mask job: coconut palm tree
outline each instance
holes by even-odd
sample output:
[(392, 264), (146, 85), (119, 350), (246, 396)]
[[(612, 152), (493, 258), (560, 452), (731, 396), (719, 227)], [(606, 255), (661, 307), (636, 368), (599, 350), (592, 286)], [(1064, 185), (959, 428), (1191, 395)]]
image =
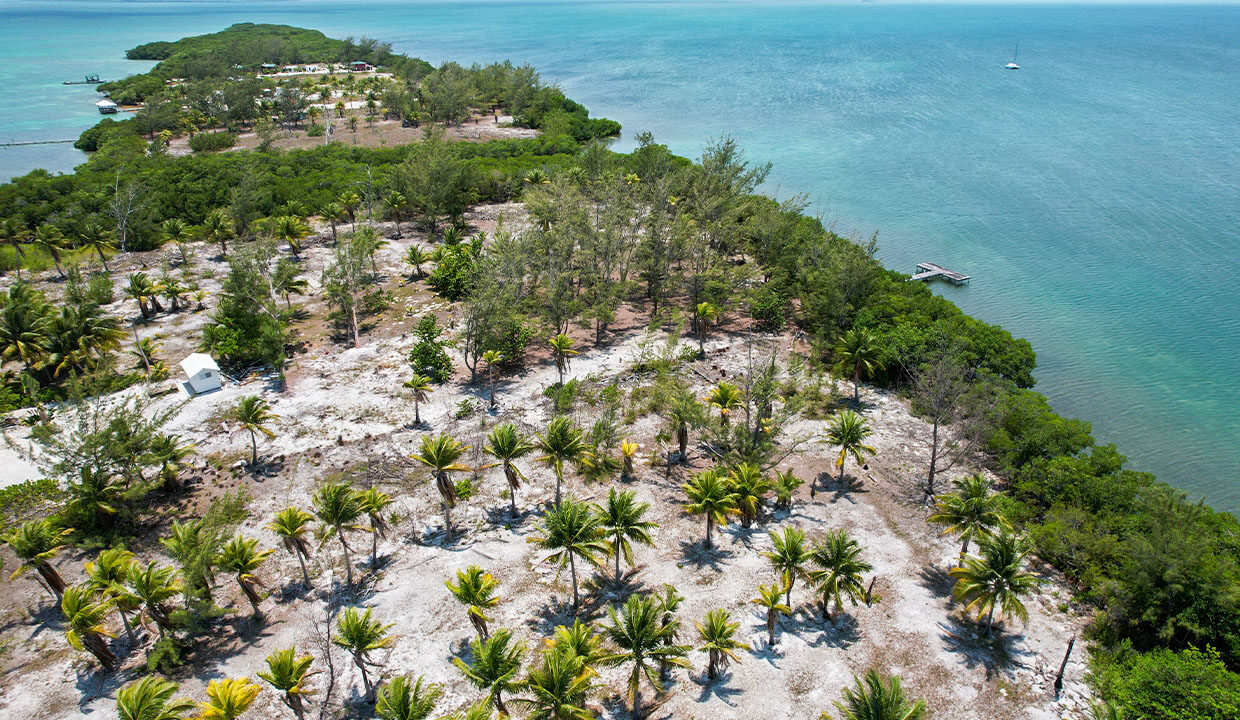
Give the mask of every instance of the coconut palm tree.
[(384, 687), (379, 690), (375, 709), (377, 715), (385, 720), (428, 720), (433, 712), (443, 691), (441, 685), (425, 682), (423, 677), (419, 676), (416, 681), (412, 681), (410, 675), (402, 675), (394, 678)]
[(791, 608), (786, 602), (783, 597), (787, 588), (785, 584), (773, 583), (769, 585), (758, 584), (758, 597), (752, 598), (751, 602), (760, 606), (765, 610), (768, 645), (773, 648), (776, 644), (776, 629), (779, 616), (791, 614)]
[(185, 465), (184, 460), (193, 454), (196, 446), (188, 442), (184, 442), (179, 434), (161, 434), (152, 440), (149, 451), (149, 458), (159, 465), (158, 478), (170, 487), (180, 487), (179, 474)]
[(366, 490), (361, 492), (359, 497), (364, 511), (368, 518), (372, 537), (372, 547), (371, 564), (372, 568), (377, 568), (377, 544), (379, 539), (385, 539), (389, 526), (382, 513), (395, 501), (392, 497), (372, 486)]
[(713, 548), (712, 534), (715, 524), (727, 524), (728, 515), (738, 513), (737, 496), (726, 479), (722, 477), (716, 469), (711, 469), (695, 474), (690, 482), (682, 485), (689, 501), (683, 508), (691, 515), (706, 515), (705, 548)]
[(782, 510), (791, 510), (793, 493), (805, 482), (795, 474), (791, 468), (782, 473), (777, 473), (774, 481), (773, 488), (776, 495), (775, 508)]
[(84, 247), (94, 249), (98, 255), (104, 270), (109, 272), (105, 250), (110, 252), (115, 250), (115, 246), (111, 241), (108, 231), (101, 225), (97, 223), (89, 223), (78, 232), (78, 237)]
[(509, 488), (511, 517), (516, 518), (518, 513), (515, 498), (523, 475), (513, 462), (538, 449), (518, 429), (514, 423), (503, 423), (495, 427), (488, 435), (484, 452), (493, 457), (502, 465)]
[(649, 533), (658, 524), (643, 519), (650, 506), (649, 503), (638, 503), (632, 490), (617, 492), (615, 488), (610, 488), (607, 504), (602, 508), (601, 524), (603, 535), (611, 545), (611, 553), (615, 559), (615, 581), (620, 582), (621, 557), (631, 566), (633, 562), (632, 543), (638, 543), (653, 547), (653, 540)]
[(718, 320), (720, 314), (718, 308), (710, 302), (701, 302), (696, 305), (694, 309), (694, 321), (699, 347), (699, 355), (704, 356), (704, 340), (708, 324), (712, 324)]
[(575, 341), (566, 334), (560, 333), (553, 337), (549, 342), (554, 357), (557, 370), (559, 374), (559, 384), (561, 387), (564, 383), (564, 373), (569, 368), (571, 356), (579, 355), (578, 351), (571, 349)]
[(250, 678), (228, 678), (210, 681), (206, 690), (207, 700), (199, 703), (200, 712), (196, 719), (201, 720), (235, 720), (247, 711), (261, 691), (261, 687), (249, 679)]
[(621, 478), (625, 479), (633, 477), (634, 471), (634, 461), (637, 454), (641, 447), (639, 443), (626, 439), (621, 441), (620, 447), (622, 462)]
[(305, 296), (309, 289), (309, 282), (302, 274), (302, 269), (297, 263), (287, 258), (281, 258), (277, 263), (271, 278), (271, 284), (272, 290), (284, 298), (286, 302), (286, 309), (291, 310), (291, 295)]
[(127, 586), (129, 575), (135, 563), (133, 553), (119, 546), (101, 551), (94, 561), (86, 564), (84, 570), (87, 577), (87, 584), (103, 596), (109, 599), (117, 609), (131, 647), (138, 643), (128, 614), (137, 612), (142, 606), (141, 601)]
[(886, 682), (872, 669), (866, 673), (864, 680), (854, 676), (855, 687), (842, 689), (843, 701), (834, 703), (841, 713), (842, 720), (923, 720), (928, 714), (923, 700), (909, 701), (905, 694), (899, 677), (892, 677)]
[(691, 648), (666, 642), (669, 632), (674, 632), (674, 626), (670, 627), (662, 622), (660, 604), (645, 594), (632, 594), (618, 613), (614, 606), (607, 608), (610, 624), (603, 627), (604, 633), (618, 649), (600, 659), (600, 664), (612, 666), (632, 663), (632, 669), (628, 676), (628, 692), (632, 701), (632, 718), (642, 718), (641, 685), (643, 676), (657, 693), (662, 693), (663, 685), (658, 668), (662, 663), (671, 666), (690, 667), (685, 657)]
[(959, 600), (966, 603), (965, 611), (977, 611), (979, 620), (985, 614), (987, 636), (992, 634), (994, 614), (997, 606), (1003, 617), (1014, 616), (1027, 623), (1028, 612), (1021, 598), (1035, 590), (1039, 582), (1036, 576), (1023, 569), (1024, 560), (1029, 551), (1025, 540), (1004, 529), (997, 534), (985, 536), (978, 541), (980, 557), (967, 557), (962, 567), (952, 569), (948, 573), (957, 580), (952, 594)]
[(583, 432), (572, 423), (571, 419), (566, 416), (556, 416), (550, 421), (546, 433), (536, 436), (538, 449), (546, 455), (538, 459), (551, 466), (556, 476), (556, 491), (555, 500), (557, 508), (560, 505), (564, 463), (568, 461), (574, 461), (588, 455), (588, 446), (584, 438)]
[(862, 548), (843, 528), (828, 532), (824, 539), (814, 545), (810, 557), (810, 563), (815, 569), (808, 573), (809, 579), (814, 585), (820, 601), (824, 621), (835, 622), (830, 610), (831, 602), (835, 605), (837, 612), (842, 611), (842, 601), (846, 596), (854, 605), (866, 595), (861, 575), (872, 570), (872, 565), (860, 559)]
[(774, 550), (763, 553), (779, 576), (785, 595), (785, 604), (791, 606), (790, 595), (796, 580), (809, 578), (806, 566), (810, 560), (810, 551), (807, 546), (805, 532), (798, 527), (786, 527), (780, 532), (771, 531), (769, 535)]
[(347, 584), (352, 586), (353, 578), (349, 547), (346, 536), (347, 532), (364, 529), (356, 523), (364, 512), (360, 495), (345, 482), (335, 482), (322, 485), (312, 498), (314, 513), (320, 524), (318, 532), (320, 539), (320, 546), (333, 536), (338, 537), (341, 545), (346, 569)]
[(867, 455), (871, 456), (876, 453), (875, 448), (864, 443), (873, 433), (864, 417), (851, 410), (843, 410), (832, 418), (827, 430), (827, 435), (830, 445), (841, 448), (835, 463), (839, 470), (839, 481), (843, 483), (845, 471), (845, 461), (850, 454), (858, 465), (865, 465)]
[(702, 406), (696, 397), (687, 390), (674, 395), (667, 409), (668, 415), (673, 423), (677, 439), (679, 454), (682, 462), (687, 459), (687, 448), (689, 440), (689, 430), (691, 426), (697, 426), (703, 423), (706, 416)]
[(208, 242), (218, 242), (221, 249), (221, 257), (227, 257), (227, 243), (234, 235), (234, 221), (228, 211), (220, 207), (207, 213), (204, 219), (203, 226), (204, 239)]
[(433, 255), (418, 245), (411, 245), (407, 251), (405, 262), (413, 268), (417, 279), (424, 278), (424, 273), (422, 267), (426, 263), (431, 262)]
[(531, 668), (521, 685), (527, 696), (514, 699), (513, 703), (528, 709), (527, 720), (595, 720), (596, 714), (585, 706), (586, 699), (598, 689), (594, 677), (586, 659), (572, 651), (557, 645), (542, 651), (539, 664)]
[(736, 502), (741, 518), (742, 526), (748, 528), (761, 512), (762, 504), (765, 497), (771, 490), (772, 484), (757, 466), (747, 463), (742, 463), (729, 470), (728, 479), (731, 489), (736, 496)]
[(293, 215), (283, 215), (274, 219), (271, 231), (274, 237), (287, 243), (294, 256), (300, 257), (301, 244), (310, 233), (308, 226), (301, 218)]
[(698, 649), (708, 653), (707, 677), (711, 680), (716, 679), (719, 670), (726, 667), (731, 661), (740, 661), (736, 650), (750, 650), (749, 646), (737, 640), (735, 636), (740, 623), (730, 622), (730, 614), (724, 609), (716, 609), (707, 612), (702, 622), (695, 622), (701, 644)]
[(563, 625), (557, 626), (551, 639), (547, 641), (549, 647), (561, 652), (570, 652), (583, 660), (587, 669), (593, 672), (593, 667), (605, 653), (602, 644), (601, 638), (596, 631), (594, 624), (584, 622), (579, 619), (574, 619), (572, 625)]
[(395, 237), (401, 238), (400, 224), (403, 213), (408, 204), (406, 197), (402, 194), (398, 192), (390, 192), (384, 199), (384, 206), (392, 217), (395, 223)]
[(456, 489), (450, 478), (449, 472), (471, 470), (468, 466), (460, 463), (459, 460), (469, 448), (445, 433), (433, 437), (423, 436), (420, 450), (412, 457), (430, 468), (436, 482), (436, 486), (441, 496), (445, 522), (446, 543), (452, 543), (451, 509), (456, 505), (458, 497)]
[(70, 644), (75, 650), (89, 652), (97, 659), (105, 671), (110, 671), (116, 667), (117, 659), (104, 638), (116, 637), (105, 628), (104, 623), (112, 608), (110, 600), (102, 596), (93, 588), (87, 584), (79, 584), (66, 587), (61, 598), (61, 609), (65, 618), (66, 636)]
[(257, 549), (257, 539), (247, 539), (237, 536), (224, 545), (219, 554), (218, 563), (221, 569), (235, 573), (238, 585), (252, 606), (252, 618), (260, 621), (266, 618), (259, 607), (262, 598), (259, 592), (261, 585), (255, 574), (265, 561), (274, 551), (270, 549)]
[(851, 377), (854, 384), (854, 403), (859, 403), (859, 382), (862, 377), (869, 377), (884, 368), (883, 363), (879, 360), (880, 352), (876, 339), (872, 333), (864, 328), (854, 327), (842, 335), (832, 352), (838, 369)]
[[(27, 299), (23, 297), (21, 300), (9, 299), (0, 312), (0, 360), (20, 360), (28, 374), (45, 355), (49, 346), (51, 326), (51, 320), (45, 305), (33, 298)], [(19, 286), (14, 286), (10, 293), (10, 298), (16, 293), (12, 292)], [(24, 294), (18, 291), (19, 297)], [(23, 284), (19, 287), (29, 287)]]
[(323, 220), (327, 221), (330, 226), (334, 245), (338, 245), (338, 235), (337, 228), (339, 223), (346, 217), (346, 213), (343, 207), (337, 202), (330, 202), (320, 209), (319, 213)]
[(495, 366), (503, 360), (503, 356), (499, 351), (491, 349), (486, 351), (482, 354), (481, 359), (487, 366), (489, 390), (489, 409), (494, 410), (496, 406), (494, 375)]
[(67, 240), (59, 228), (49, 224), (45, 224), (37, 227), (32, 239), (34, 245), (46, 251), (53, 260), (56, 270), (62, 280), (66, 277), (61, 265), (61, 251), (65, 248)]
[(161, 567), (152, 562), (145, 566), (135, 563), (130, 567), (127, 579), (127, 585), (142, 607), (142, 614), (157, 624), (161, 637), (173, 628), (171, 620), (164, 606), (166, 602), (184, 592), (184, 587), (176, 576), (176, 570), (170, 567)]
[(542, 549), (552, 551), (543, 562), (554, 562), (558, 567), (557, 576), (566, 564), (570, 568), (573, 596), (573, 609), (575, 614), (579, 605), (579, 598), (576, 562), (578, 558), (598, 568), (609, 549), (603, 534), (600, 518), (595, 507), (569, 496), (559, 506), (548, 513), (539, 529), (540, 535), (533, 537), (530, 541)]
[(456, 600), (467, 607), (467, 615), (474, 626), (481, 640), (486, 640), (489, 634), (487, 624), (489, 620), (485, 612), (498, 604), (500, 599), (496, 592), (500, 583), (493, 576), (477, 565), (472, 565), (464, 570), (458, 570), (456, 574), (457, 582), (445, 581), (446, 586), (454, 596)]
[(124, 686), (117, 692), (116, 707), (119, 720), (185, 720), (194, 708), (194, 703), (186, 698), (173, 698), (178, 689), (177, 684), (154, 675), (146, 675)]
[(458, 657), (452, 658), (452, 662), (468, 681), (476, 687), (487, 692), (487, 700), (494, 704), (497, 711), (503, 716), (509, 714), (502, 695), (520, 687), (517, 677), (526, 649), (523, 642), (514, 640), (511, 630), (501, 629), (488, 639), (476, 638), (470, 642), (471, 663), (466, 663)]
[[(665, 644), (675, 644), (680, 631), (681, 623), (676, 613), (680, 604), (686, 599), (671, 583), (664, 583), (660, 592), (655, 594), (655, 599), (658, 603), (661, 616), (660, 622)], [(660, 661), (660, 677), (664, 682), (669, 681), (673, 664)]]
[(156, 297), (158, 290), (147, 274), (142, 272), (137, 272), (127, 275), (127, 283), (124, 289), (125, 295), (134, 299), (139, 306), (141, 316), (144, 320), (149, 319), (162, 309)]
[(962, 542), (958, 560), (963, 566), (971, 540), (994, 534), (998, 529), (1011, 527), (1003, 516), (999, 505), (1001, 493), (991, 493), (992, 482), (979, 472), (963, 477), (953, 479), (954, 492), (941, 496), (936, 502), (936, 512), (929, 517), (928, 521), (945, 526), (941, 534), (956, 534)]
[(352, 225), (352, 230), (356, 233), (356, 215), (362, 201), (360, 197), (356, 192), (350, 191), (346, 191), (339, 197), (337, 201), (343, 209), (345, 213)]
[(712, 388), (706, 399), (709, 406), (719, 410), (721, 426), (727, 427), (730, 423), (730, 415), (733, 410), (743, 406), (744, 400), (742, 391), (736, 386), (724, 381), (719, 381), (716, 386)]
[(51, 562), (59, 552), (69, 544), (64, 540), (72, 533), (70, 529), (57, 527), (48, 517), (40, 520), (28, 521), (3, 536), (3, 540), (22, 563), (11, 575), (11, 580), (32, 569), (38, 574), (40, 581), (59, 603), (66, 586), (65, 582)]
[(309, 672), (314, 659), (311, 655), (297, 656), (295, 647), (289, 647), (272, 653), (265, 659), (268, 671), (260, 671), (255, 674), (282, 694), (281, 701), (294, 712), (298, 720), (303, 720), (305, 713), (303, 698), (314, 693), (308, 686), (308, 679), (313, 673)]
[(14, 217), (0, 220), (0, 238), (13, 249), (18, 279), (21, 280), (21, 270), (25, 255), (23, 244), (29, 240), (31, 235), (25, 224), (21, 221)]
[(415, 426), (421, 424), (420, 413), (420, 403), (428, 401), (428, 393), (433, 392), (434, 387), (432, 378), (426, 375), (421, 374), (415, 370), (411, 379), (403, 383), (403, 387), (409, 390), (415, 405)]
[(276, 435), (266, 426), (270, 423), (279, 419), (279, 415), (271, 412), (270, 405), (266, 400), (258, 396), (245, 396), (240, 398), (231, 413), (232, 419), (239, 423), (240, 427), (249, 432), (252, 444), (252, 453), (251, 466), (256, 467), (258, 463), (256, 440), (257, 434), (261, 433), (270, 439)]
[(333, 643), (349, 652), (362, 675), (367, 702), (375, 703), (375, 688), (366, 669), (379, 664), (370, 659), (370, 654), (377, 650), (389, 648), (395, 641), (395, 637), (389, 634), (392, 624), (384, 625), (372, 617), (372, 610), (368, 608), (363, 613), (354, 607), (348, 607), (342, 611), (337, 621), (337, 633), (332, 639)]
[(310, 557), (311, 547), (309, 539), (310, 527), (313, 516), (296, 507), (288, 507), (278, 512), (266, 527), (274, 532), (280, 539), (281, 543), (286, 550), (298, 560), (303, 574), (303, 582), (305, 587), (309, 588), (311, 584), (306, 565), (306, 560)]

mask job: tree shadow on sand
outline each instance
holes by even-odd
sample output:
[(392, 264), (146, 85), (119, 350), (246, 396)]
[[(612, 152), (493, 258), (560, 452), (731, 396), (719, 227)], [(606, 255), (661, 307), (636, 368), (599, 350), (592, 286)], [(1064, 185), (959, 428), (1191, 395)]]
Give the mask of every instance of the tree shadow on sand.
[(919, 572), (917, 584), (930, 591), (937, 597), (950, 597), (956, 581), (951, 577), (948, 570), (937, 565), (924, 566)]
[(733, 551), (722, 548), (716, 545), (712, 548), (706, 548), (704, 540), (689, 541), (683, 539), (680, 543), (680, 559), (685, 564), (691, 565), (699, 569), (709, 568), (716, 572), (722, 572), (724, 565), (736, 555)]
[(727, 686), (727, 682), (731, 677), (731, 673), (725, 669), (719, 671), (718, 675), (714, 680), (709, 679), (705, 673), (691, 675), (692, 680), (702, 686), (696, 702), (701, 703), (707, 701), (713, 696), (730, 707), (737, 707), (737, 703), (733, 698), (743, 693), (740, 689)]
[(1011, 634), (1003, 631), (1002, 623), (996, 621), (993, 636), (987, 637), (983, 627), (957, 615), (949, 615), (945, 621), (939, 623), (940, 637), (946, 649), (955, 653), (968, 668), (984, 667), (987, 681), (998, 677), (1011, 677), (1015, 669), (1027, 666), (1027, 660), (1036, 654), (1022, 647), (1023, 635)]
[(846, 649), (861, 639), (860, 626), (855, 617), (846, 611), (836, 615), (833, 622), (823, 620), (815, 605), (811, 608), (800, 607), (790, 616), (786, 616), (781, 623), (784, 632), (801, 637), (811, 648), (830, 647)]

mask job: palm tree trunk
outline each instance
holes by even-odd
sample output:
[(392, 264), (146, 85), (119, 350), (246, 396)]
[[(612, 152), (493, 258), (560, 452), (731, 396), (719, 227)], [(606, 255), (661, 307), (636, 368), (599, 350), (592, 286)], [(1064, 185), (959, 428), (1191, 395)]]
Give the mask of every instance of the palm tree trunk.
[(442, 502), (445, 521), (445, 532), (446, 538), (445, 543), (449, 545), (452, 541), (451, 507), (446, 501)]
[(501, 696), (501, 692), (497, 689), (494, 696), (494, 703), (498, 712), (500, 713), (500, 717), (508, 717), (508, 713)]
[(682, 460), (687, 456), (688, 433), (688, 427), (683, 422), (678, 426), (677, 435), (680, 456)]
[(786, 589), (785, 604), (791, 607), (790, 597), (792, 588), (795, 583), (795, 577), (789, 572), (789, 582)]
[(379, 534), (372, 524), (372, 546), (371, 565), (372, 569), (377, 568), (377, 543), (379, 538)]
[(56, 252), (52, 252), (51, 254), (57, 271), (61, 279), (65, 279), (65, 275), (61, 267), (58, 255)]
[(245, 582), (238, 578), (238, 582), (243, 592), (246, 596), (252, 607), (252, 618), (260, 621), (266, 618), (261, 610), (259, 606), (261, 599), (253, 587)]
[(311, 585), (304, 556), (299, 552), (294, 552), (299, 562), (303, 575), (303, 584), (308, 589)]
[(713, 526), (714, 524), (713, 517), (708, 511), (707, 516), (705, 546), (708, 549), (713, 548), (712, 536)]
[(579, 604), (579, 600), (576, 569), (575, 568), (575, 555), (571, 552), (569, 553), (570, 563), (570, 569), (573, 592), (573, 609), (575, 615)]
[(44, 580), (48, 588), (55, 597), (57, 604), (60, 602), (66, 583), (55, 568), (49, 563), (44, 561), (39, 563), (36, 567), (37, 572)]
[(255, 468), (258, 464), (258, 460), (256, 444), (256, 432), (251, 428), (249, 431), (251, 436), (252, 446), (252, 453), (251, 468)]
[(620, 560), (621, 546), (620, 547), (621, 540), (618, 536), (614, 542), (615, 568), (615, 580), (617, 584), (619, 583), (621, 570)]
[(962, 545), (960, 549), (958, 558), (960, 567), (963, 567), (965, 558), (968, 552), (968, 548), (970, 543), (970, 536), (966, 533), (963, 537)]
[(106, 259), (101, 247), (96, 246), (96, 249), (100, 257), (102, 266), (106, 271), (110, 272), (110, 269), (107, 264)]
[(632, 716), (635, 720), (642, 717), (641, 708), (640, 679), (640, 675), (637, 675), (637, 681), (633, 688), (633, 709)]
[(344, 539), (342, 530), (341, 529), (340, 542), (342, 546), (347, 576), (347, 584), (351, 586), (353, 583), (353, 579), (350, 555), (348, 546)]
[(713, 680), (717, 677), (717, 650), (710, 650), (708, 653), (708, 664), (707, 673), (708, 679)]
[(374, 703), (371, 685), (368, 673), (367, 673), (363, 659), (359, 655), (354, 656), (355, 663), (361, 672), (365, 693), (365, 698), (368, 703)]
[(415, 425), (421, 425), (420, 415), (420, 411), (419, 402), (415, 396)]
[(840, 471), (838, 481), (841, 485), (844, 483), (845, 475), (845, 469), (847, 456), (845, 455), (841, 457), (840, 467)]
[(111, 671), (117, 666), (117, 660), (115, 654), (111, 651), (106, 642), (98, 633), (87, 631), (81, 634), (82, 643), (90, 653), (96, 657), (105, 671)]
[(515, 501), (515, 497), (517, 490), (517, 485), (515, 475), (515, 469), (508, 461), (504, 461), (504, 467), (505, 475), (509, 485), (511, 517), (515, 519), (518, 515), (517, 507)]
[(992, 604), (988, 613), (987, 618), (987, 637), (991, 637), (992, 635), (993, 620), (994, 610), (994, 605)]
[(775, 647), (776, 614), (774, 610), (768, 610), (767, 624), (768, 640), (768, 646)]
[(496, 406), (495, 399), (495, 389), (494, 382), (493, 371), (488, 365), (489, 391), (489, 409), (494, 410)]
[(122, 619), (122, 623), (131, 647), (136, 647), (137, 643), (136, 637), (130, 621), (126, 612), (118, 608), (118, 613)]
[(932, 438), (931, 453), (927, 479), (927, 485), (924, 499), (927, 502), (934, 497), (934, 484), (939, 443), (938, 441), (939, 427), (939, 423), (936, 415), (932, 425)]
[(560, 507), (561, 501), (562, 468), (560, 467), (559, 460), (555, 466), (556, 486), (555, 505), (557, 509)]

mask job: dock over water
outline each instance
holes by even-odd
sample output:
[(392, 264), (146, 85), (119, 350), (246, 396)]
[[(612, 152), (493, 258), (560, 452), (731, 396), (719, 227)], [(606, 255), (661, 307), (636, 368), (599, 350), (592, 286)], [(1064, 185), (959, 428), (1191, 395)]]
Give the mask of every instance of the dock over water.
[(909, 281), (929, 281), (939, 279), (944, 280), (958, 286), (968, 285), (971, 278), (967, 275), (943, 267), (933, 263), (924, 262), (917, 265), (915, 274), (911, 277)]

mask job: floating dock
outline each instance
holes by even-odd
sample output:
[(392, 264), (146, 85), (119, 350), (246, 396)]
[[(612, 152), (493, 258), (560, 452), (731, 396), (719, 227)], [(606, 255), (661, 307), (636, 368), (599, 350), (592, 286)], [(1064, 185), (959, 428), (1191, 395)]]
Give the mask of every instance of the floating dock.
[(920, 281), (943, 280), (958, 286), (968, 285), (971, 278), (967, 275), (943, 267), (933, 263), (925, 262), (917, 264), (915, 273), (909, 281)]

